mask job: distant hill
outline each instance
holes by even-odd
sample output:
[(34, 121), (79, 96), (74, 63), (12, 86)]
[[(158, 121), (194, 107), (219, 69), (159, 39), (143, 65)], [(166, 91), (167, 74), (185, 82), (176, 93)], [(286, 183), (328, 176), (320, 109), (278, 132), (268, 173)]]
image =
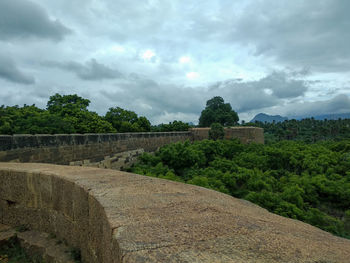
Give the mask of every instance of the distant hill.
[(264, 113), (260, 113), (256, 115), (250, 122), (254, 122), (259, 121), (265, 123), (265, 122), (270, 123), (274, 122), (272, 121), (278, 122), (282, 122), (289, 119), (287, 117), (283, 117), (279, 115), (269, 115)]

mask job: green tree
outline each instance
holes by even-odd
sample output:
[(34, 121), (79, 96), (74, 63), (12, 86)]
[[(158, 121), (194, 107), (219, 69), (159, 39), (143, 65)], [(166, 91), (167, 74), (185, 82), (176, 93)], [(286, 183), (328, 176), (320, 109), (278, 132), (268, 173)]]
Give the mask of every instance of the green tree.
[(112, 124), (105, 120), (95, 112), (88, 111), (88, 107), (90, 103), (90, 100), (81, 97), (75, 94), (73, 95), (62, 95), (58, 94), (51, 96), (47, 104), (47, 110), (52, 114), (58, 115), (64, 119), (62, 120), (69, 122), (74, 128), (75, 132), (80, 133), (100, 133), (113, 132), (117, 131), (113, 128)]
[(183, 121), (174, 120), (173, 122), (169, 122), (169, 124), (163, 124), (163, 123), (156, 126), (152, 126), (152, 129), (150, 129), (154, 132), (162, 132), (179, 131), (188, 131), (191, 126), (187, 123), (181, 122)]
[(56, 94), (52, 96), (51, 95), (47, 104), (47, 109), (50, 113), (62, 115), (60, 116), (73, 116), (77, 114), (77, 112), (85, 111), (89, 111), (87, 109), (90, 103), (90, 100), (82, 98), (75, 94), (73, 95), (61, 95), (57, 93)]
[(222, 139), (223, 139), (225, 134), (224, 127), (219, 123), (213, 123), (210, 127), (211, 129), (209, 131), (209, 139), (215, 140)]
[(202, 127), (210, 127), (211, 124), (215, 123), (219, 123), (224, 126), (232, 126), (236, 124), (239, 120), (239, 118), (236, 112), (234, 111), (229, 103), (225, 103), (223, 98), (218, 96), (217, 96), (207, 101), (206, 106), (206, 107), (201, 113), (201, 115), (199, 119), (199, 126)]
[(142, 117), (138, 117), (138, 116), (135, 112), (123, 109), (119, 107), (111, 107), (105, 116), (105, 120), (106, 120), (112, 124), (115, 129), (119, 132), (146, 132), (150, 131), (151, 127), (151, 125), (149, 121), (146, 117), (140, 116)]
[(66, 133), (71, 133), (75, 132), (74, 127), (70, 123), (60, 116), (56, 114), (51, 114), (47, 111), (42, 109), (37, 108), (35, 105), (24, 105), (23, 107), (15, 106), (8, 107), (0, 106), (0, 134), (43, 134)]
[(145, 132), (149, 132), (151, 129), (151, 124), (150, 122), (146, 117), (142, 116), (138, 118), (137, 122), (136, 122), (139, 127), (140, 127), (141, 131)]

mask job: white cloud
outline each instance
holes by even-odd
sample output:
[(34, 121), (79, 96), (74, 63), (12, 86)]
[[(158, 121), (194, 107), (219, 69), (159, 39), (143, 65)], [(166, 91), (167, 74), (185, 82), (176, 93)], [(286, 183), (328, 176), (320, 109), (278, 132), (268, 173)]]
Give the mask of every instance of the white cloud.
[(146, 61), (151, 61), (156, 55), (154, 51), (150, 50), (148, 50), (144, 51), (141, 55), (141, 58), (145, 60)]
[(188, 72), (186, 75), (187, 78), (191, 80), (194, 80), (199, 78), (200, 76), (201, 75), (197, 72)]
[(179, 63), (183, 64), (187, 64), (191, 62), (192, 61), (190, 57), (188, 56), (183, 56), (179, 58)]
[(109, 49), (115, 52), (119, 52), (122, 53), (126, 51), (125, 47), (124, 47), (121, 45), (114, 45)]

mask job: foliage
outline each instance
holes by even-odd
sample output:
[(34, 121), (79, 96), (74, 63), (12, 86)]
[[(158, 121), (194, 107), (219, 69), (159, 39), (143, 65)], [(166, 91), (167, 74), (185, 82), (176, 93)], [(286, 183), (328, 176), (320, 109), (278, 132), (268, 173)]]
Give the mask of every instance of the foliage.
[(15, 106), (0, 106), (0, 134), (60, 134), (83, 133), (98, 133), (121, 132), (147, 132), (151, 130), (151, 125), (148, 119), (142, 116), (138, 117), (136, 113), (118, 107), (114, 108), (110, 108), (105, 117), (100, 116), (95, 112), (89, 111), (88, 108), (90, 101), (76, 95), (65, 95), (55, 94), (49, 98), (47, 105), (47, 109), (41, 109), (33, 105), (29, 106), (25, 104), (23, 107)]
[(171, 144), (160, 148), (156, 153), (152, 154), (145, 153), (131, 170), (136, 173), (189, 183), (205, 187), (226, 193), (236, 197), (246, 199), (282, 216), (298, 219), (340, 236), (350, 238), (350, 140), (335, 142), (330, 141), (311, 144), (298, 141), (282, 141), (268, 145), (254, 144), (244, 145), (235, 140), (206, 140), (192, 143), (188, 142)]
[(224, 99), (222, 97), (216, 96), (209, 100), (208, 100), (206, 104), (206, 108), (202, 111), (199, 120), (199, 126), (202, 127), (209, 127), (214, 123), (219, 123), (224, 126), (231, 126), (236, 125), (239, 119), (237, 113), (234, 111), (229, 103), (224, 103)]
[(47, 110), (51, 113), (60, 115), (65, 116), (69, 116), (76, 115), (77, 112), (85, 111), (89, 111), (87, 109), (90, 103), (90, 100), (82, 98), (75, 94), (73, 95), (63, 95), (63, 96), (57, 93), (56, 94), (52, 96), (51, 95), (47, 104)]
[(161, 124), (157, 126), (152, 126), (151, 129), (152, 132), (162, 132), (181, 131), (188, 131), (190, 127), (192, 126), (187, 123), (183, 123), (185, 122), (174, 120), (176, 121), (170, 122), (168, 123), (170, 124)]
[(89, 106), (90, 101), (76, 95), (64, 95), (56, 94), (51, 96), (47, 104), (47, 109), (51, 114), (55, 114), (59, 116), (64, 120), (69, 123), (74, 127), (74, 132), (79, 133), (88, 133), (111, 132), (115, 132), (115, 130), (110, 123), (105, 120), (96, 113), (88, 111), (87, 107)]
[(222, 139), (223, 139), (225, 134), (224, 127), (219, 123), (214, 123), (209, 127), (211, 128), (209, 132), (209, 139), (215, 140)]
[(138, 117), (136, 113), (132, 111), (125, 110), (119, 107), (114, 107), (116, 108), (110, 108), (108, 112), (106, 113), (105, 118), (118, 132), (149, 132), (151, 128), (151, 125), (147, 118), (142, 116), (143, 117)]
[(34, 105), (31, 106), (25, 105), (22, 107), (14, 106), (10, 106), (6, 107), (2, 106), (0, 108), (0, 134), (33, 134), (40, 133), (44, 134), (63, 133), (71, 133), (75, 132), (74, 126), (66, 119), (56, 114), (51, 114), (47, 111), (38, 108)]
[(309, 143), (313, 143), (318, 141), (331, 140), (337, 140), (350, 139), (350, 119), (327, 120), (316, 120), (313, 118), (306, 118), (308, 119), (298, 120), (293, 119), (291, 120), (287, 120), (283, 122), (271, 123), (264, 122), (246, 123), (243, 125), (248, 126), (255, 126), (263, 128), (265, 133), (265, 143), (271, 143), (283, 140), (300, 140)]

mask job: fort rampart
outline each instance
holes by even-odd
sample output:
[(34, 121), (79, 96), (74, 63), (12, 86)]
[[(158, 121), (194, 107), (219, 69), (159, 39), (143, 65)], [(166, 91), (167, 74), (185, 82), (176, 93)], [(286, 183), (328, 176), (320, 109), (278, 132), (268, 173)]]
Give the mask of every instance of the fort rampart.
[(102, 159), (106, 156), (121, 152), (142, 148), (146, 151), (154, 151), (159, 147), (173, 142), (191, 140), (191, 132), (169, 132), (167, 133), (133, 133), (99, 134), (81, 134), (59, 135), (26, 135), (0, 136), (0, 161), (5, 162), (31, 162), (42, 163), (69, 164), (70, 162), (88, 159), (92, 161), (98, 161)]
[[(200, 140), (208, 138), (209, 128), (197, 128), (182, 132), (161, 132), (139, 133), (90, 134), (25, 135), (0, 136), (0, 162), (31, 162), (40, 163), (69, 164), (77, 161), (88, 160), (93, 163), (101, 161), (107, 156), (111, 156), (117, 153), (141, 149), (145, 151), (154, 151), (159, 147), (173, 142), (189, 140)], [(264, 143), (263, 129), (252, 127), (235, 127), (226, 129), (225, 139), (238, 138), (244, 143), (256, 142), (257, 143)]]

